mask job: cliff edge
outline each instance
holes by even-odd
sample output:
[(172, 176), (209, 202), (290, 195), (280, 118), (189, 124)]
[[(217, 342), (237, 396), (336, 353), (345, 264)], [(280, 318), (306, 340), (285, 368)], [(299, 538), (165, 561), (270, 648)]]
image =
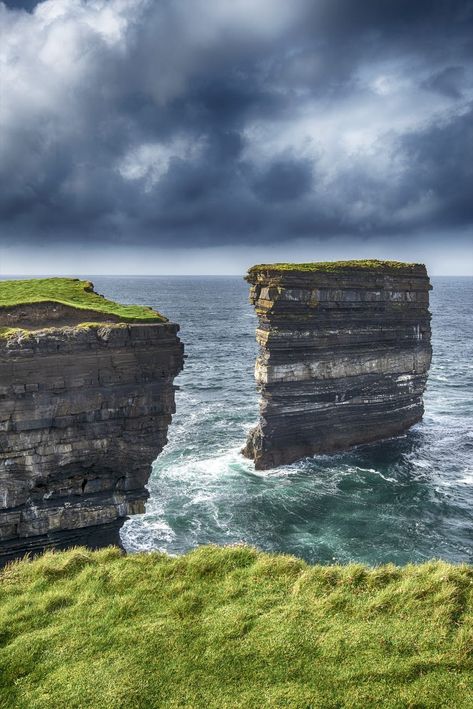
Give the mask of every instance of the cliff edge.
[(143, 513), (151, 464), (167, 442), (167, 429), (175, 409), (173, 379), (183, 368), (183, 346), (177, 335), (179, 327), (149, 307), (119, 305), (95, 293), (91, 282), (74, 279), (34, 279), (0, 282), (0, 561), (53, 546), (60, 547), (81, 543), (94, 547), (118, 542), (118, 531), (128, 514)]
[(251, 284), (250, 298), (258, 317), (257, 340), (260, 346), (255, 373), (261, 396), (259, 424), (251, 431), (243, 453), (254, 460), (257, 469), (265, 469), (288, 463), (312, 454), (331, 452), (398, 435), (420, 420), (423, 414), (423, 393), (431, 360), (429, 297), (430, 284), (424, 265), (384, 261), (358, 261), (298, 264), (268, 264), (251, 267), (245, 279)]

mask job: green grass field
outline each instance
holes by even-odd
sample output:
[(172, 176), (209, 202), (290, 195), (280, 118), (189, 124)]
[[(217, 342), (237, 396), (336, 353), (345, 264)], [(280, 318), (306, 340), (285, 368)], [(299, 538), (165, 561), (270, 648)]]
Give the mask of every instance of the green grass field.
[(183, 557), (172, 558), (158, 553), (123, 556), (114, 548), (93, 552), (80, 548), (61, 553), (48, 553), (31, 563), (21, 562), (8, 566), (0, 577), (0, 706), (28, 709), (202, 707), (208, 709), (278, 707), (299, 708), (450, 707), (460, 709), (473, 707), (473, 567), (434, 561), (419, 566), (367, 568), (359, 565), (312, 567), (295, 558), (259, 553), (249, 547), (203, 547)]
[(306, 263), (283, 263), (263, 264), (255, 265), (248, 270), (248, 275), (254, 274), (263, 271), (320, 271), (331, 272), (350, 270), (376, 270), (383, 271), (410, 270), (415, 271), (420, 264), (382, 260), (370, 259), (368, 260), (356, 260)]
[(88, 281), (69, 278), (47, 278), (45, 279), (35, 279), (0, 281), (0, 308), (45, 302), (57, 302), (81, 310), (90, 310), (102, 314), (110, 314), (118, 317), (124, 322), (167, 322), (166, 318), (159, 313), (148, 307), (135, 305), (123, 305), (106, 299), (94, 292), (92, 283)]

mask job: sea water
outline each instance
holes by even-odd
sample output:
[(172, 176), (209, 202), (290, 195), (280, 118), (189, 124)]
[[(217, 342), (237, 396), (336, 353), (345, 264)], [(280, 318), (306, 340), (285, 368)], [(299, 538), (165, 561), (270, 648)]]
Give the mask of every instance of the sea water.
[(256, 319), (248, 300), (248, 286), (240, 277), (94, 277), (97, 291), (122, 302), (152, 305), (180, 324), (187, 357), (184, 370), (177, 379), (176, 412), (168, 433), (169, 442), (152, 467), (146, 513), (130, 519), (122, 529), (122, 543), (129, 552), (157, 549), (178, 555), (204, 543), (225, 544), (244, 542), (264, 550), (291, 553), (313, 563), (360, 561), (371, 564), (419, 562), (431, 558), (473, 562), (473, 355), (473, 278), (434, 278), (431, 298), (433, 359), (426, 395), (424, 420), (403, 436), (335, 455), (317, 456), (270, 471), (258, 472), (240, 453), (248, 431), (258, 418), (258, 399), (253, 374), (256, 352), (255, 335)]

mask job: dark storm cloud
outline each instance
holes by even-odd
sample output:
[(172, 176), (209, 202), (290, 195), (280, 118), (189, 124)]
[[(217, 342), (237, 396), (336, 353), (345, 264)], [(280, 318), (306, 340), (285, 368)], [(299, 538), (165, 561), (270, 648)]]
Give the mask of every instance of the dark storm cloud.
[(466, 227), (473, 222), (471, 199), (473, 8), (471, 2), (337, 1), (229, 0), (98, 1), (46, 0), (29, 13), (34, 2), (0, 4), (3, 41), (1, 172), (0, 216), (3, 238), (45, 243), (70, 239), (172, 246), (229, 244), (343, 234), (406, 234)]
[(423, 196), (428, 196), (430, 205), (428, 211), (439, 226), (462, 226), (473, 223), (473, 162), (465, 158), (465, 150), (471, 154), (473, 143), (473, 110), (470, 108), (455, 119), (439, 125), (433, 125), (428, 130), (412, 132), (400, 138), (400, 150), (409, 157), (411, 166), (407, 183), (410, 199), (419, 202)]
[(34, 10), (35, 6), (38, 4), (38, 0), (7, 0), (3, 3), (10, 9), (23, 10), (30, 12)]
[(296, 200), (308, 192), (311, 186), (312, 178), (312, 164), (308, 161), (286, 160), (275, 160), (268, 168), (260, 178), (255, 181), (254, 186), (254, 191), (260, 198), (269, 203), (291, 201)]
[(464, 66), (450, 66), (436, 72), (430, 76), (423, 82), (422, 87), (428, 90), (436, 91), (450, 98), (459, 99), (463, 98), (462, 86), (464, 82), (466, 73)]

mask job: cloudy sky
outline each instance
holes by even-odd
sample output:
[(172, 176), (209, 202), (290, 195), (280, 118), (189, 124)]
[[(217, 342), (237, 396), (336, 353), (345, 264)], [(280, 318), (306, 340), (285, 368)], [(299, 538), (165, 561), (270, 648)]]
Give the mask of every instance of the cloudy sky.
[(473, 273), (473, 3), (469, 0), (180, 0), (9, 0), (0, 3), (0, 273), (239, 273), (254, 262), (282, 260), (319, 260), (370, 256), (425, 261), (435, 275)]

